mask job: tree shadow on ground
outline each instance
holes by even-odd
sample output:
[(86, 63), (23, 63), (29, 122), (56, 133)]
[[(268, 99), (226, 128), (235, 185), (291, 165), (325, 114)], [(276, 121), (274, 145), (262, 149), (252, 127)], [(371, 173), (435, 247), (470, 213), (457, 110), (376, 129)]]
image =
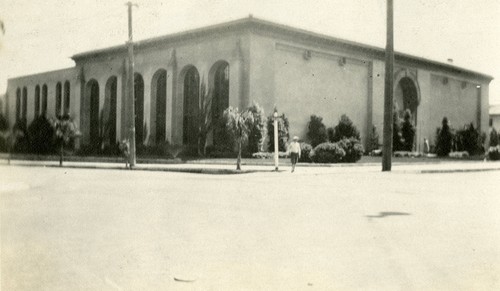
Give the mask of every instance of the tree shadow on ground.
[(388, 211), (390, 212), (379, 212), (379, 214), (377, 215), (366, 215), (367, 218), (384, 218), (390, 216), (407, 216), (411, 215), (410, 213), (402, 212), (392, 212)]

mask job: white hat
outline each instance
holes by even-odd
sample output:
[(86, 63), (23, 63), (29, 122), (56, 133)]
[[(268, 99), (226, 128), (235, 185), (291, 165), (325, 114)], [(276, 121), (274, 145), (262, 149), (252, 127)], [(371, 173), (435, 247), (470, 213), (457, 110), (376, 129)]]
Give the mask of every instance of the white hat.
[(298, 141), (299, 139), (299, 137), (298, 136), (294, 136), (293, 139), (294, 141)]

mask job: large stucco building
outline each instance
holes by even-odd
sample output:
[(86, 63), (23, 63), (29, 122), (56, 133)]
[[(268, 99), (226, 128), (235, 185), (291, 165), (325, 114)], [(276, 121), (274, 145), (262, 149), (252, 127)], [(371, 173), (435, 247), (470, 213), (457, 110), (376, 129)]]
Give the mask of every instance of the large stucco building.
[[(269, 116), (275, 106), (289, 118), (291, 134), (306, 137), (307, 122), (312, 114), (322, 116), (326, 126), (333, 126), (344, 113), (348, 115), (361, 132), (363, 143), (367, 145), (373, 125), (382, 135), (384, 86), (384, 49), (343, 40), (257, 19), (250, 17), (236, 21), (141, 41), (135, 44), (135, 67), (136, 131), (138, 143), (153, 144), (165, 140), (175, 144), (192, 144), (196, 142), (200, 96), (209, 91), (213, 97), (213, 116), (216, 121), (227, 106), (245, 108), (255, 101), (263, 107)], [(106, 48), (73, 55), (75, 66), (71, 68), (9, 79), (6, 100), (6, 111), (11, 125), (18, 119), (25, 119), (28, 123), (44, 111), (49, 117), (67, 113), (72, 116), (83, 134), (82, 144), (93, 144), (120, 140), (126, 137), (129, 114), (126, 97), (127, 50), (125, 45)], [(417, 130), (415, 150), (422, 150), (424, 137), (434, 142), (436, 129), (445, 115), (455, 127), (472, 122), (486, 132), (488, 127), (488, 86), (493, 77), (454, 66), (396, 52), (394, 76), (395, 105), (397, 112), (411, 109)], [(212, 142), (212, 134), (207, 141)]]

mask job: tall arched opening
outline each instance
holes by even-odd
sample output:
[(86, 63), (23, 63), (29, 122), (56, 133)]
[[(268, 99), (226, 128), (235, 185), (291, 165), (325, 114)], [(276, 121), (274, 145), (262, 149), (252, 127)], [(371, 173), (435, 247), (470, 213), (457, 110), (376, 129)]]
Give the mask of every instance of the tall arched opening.
[(86, 97), (88, 106), (89, 122), (89, 134), (90, 142), (91, 146), (95, 148), (99, 146), (100, 142), (99, 109), (99, 85), (96, 80), (92, 79), (92, 80), (88, 81), (86, 87)]
[(19, 88), (17, 88), (16, 93), (16, 122), (18, 122), (21, 118), (21, 105), (22, 107), (21, 100), (21, 89)]
[(403, 118), (404, 113), (407, 109), (410, 111), (412, 118), (412, 122), (416, 127), (417, 115), (417, 111), (419, 103), (419, 100), (417, 87), (412, 79), (408, 77), (402, 77), (397, 84), (395, 95), (395, 100), (394, 104), (395, 110), (400, 118)]
[(183, 144), (188, 145), (197, 145), (199, 132), (198, 118), (199, 112), (199, 84), (200, 80), (198, 71), (195, 67), (191, 67), (185, 72), (183, 91)]
[(65, 81), (64, 86), (64, 113), (65, 115), (69, 114), (70, 104), (70, 85), (69, 81)]
[(105, 99), (103, 111), (103, 123), (104, 127), (103, 138), (103, 142), (110, 145), (115, 144), (116, 140), (116, 135), (117, 97), (117, 76), (112, 76), (107, 80), (105, 90)]
[(167, 70), (161, 69), (156, 71), (152, 78), (151, 91), (151, 136), (154, 137), (154, 140), (157, 144), (166, 140), (166, 106), (167, 87), (166, 89), (167, 81)]
[(48, 89), (46, 84), (45, 83), (42, 87), (42, 107), (41, 111), (43, 116), (45, 116), (47, 112), (48, 102)]
[(22, 94), (22, 118), (24, 122), (27, 122), (27, 108), (28, 96), (27, 87), (23, 87)]
[(213, 96), (211, 109), (212, 113), (212, 120), (213, 130), (212, 135), (213, 145), (220, 146), (227, 144), (228, 138), (223, 119), (223, 111), (229, 107), (229, 64), (225, 61), (220, 61), (215, 64), (210, 71), (210, 80)]
[(35, 102), (34, 115), (36, 119), (40, 114), (40, 100), (40, 86), (38, 85), (36, 85), (35, 90)]
[(135, 126), (135, 131), (136, 145), (142, 145), (144, 141), (144, 86), (144, 82), (143, 77), (138, 73), (134, 73), (134, 92)]

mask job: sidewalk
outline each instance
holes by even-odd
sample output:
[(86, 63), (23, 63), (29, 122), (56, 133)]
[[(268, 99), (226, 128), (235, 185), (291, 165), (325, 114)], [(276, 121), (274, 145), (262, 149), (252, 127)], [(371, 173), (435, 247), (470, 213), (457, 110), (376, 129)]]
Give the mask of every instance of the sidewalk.
[[(210, 159), (185, 161), (177, 160), (139, 159), (137, 165), (131, 170), (177, 172), (226, 175), (231, 174), (240, 174), (260, 172), (274, 172), (274, 164), (273, 160), (243, 159), (241, 172), (236, 170), (236, 159)], [(443, 160), (434, 160), (409, 162), (405, 161), (400, 162), (395, 158), (392, 163), (392, 172), (401, 173), (444, 173), (467, 172), (500, 171), (500, 161)], [(298, 163), (298, 170), (303, 173), (314, 173), (371, 172), (381, 172), (381, 163), (371, 161), (348, 164), (322, 164)], [(91, 157), (87, 158), (77, 157), (70, 157), (69, 161), (64, 161), (63, 167), (70, 168), (103, 169), (127, 170), (122, 158), (109, 158)], [(10, 165), (17, 166), (59, 167), (58, 157), (52, 156), (27, 160), (15, 159), (11, 160)], [(279, 172), (290, 171), (290, 162), (286, 159), (280, 159)], [(8, 166), (7, 155), (0, 154), (0, 165)]]

